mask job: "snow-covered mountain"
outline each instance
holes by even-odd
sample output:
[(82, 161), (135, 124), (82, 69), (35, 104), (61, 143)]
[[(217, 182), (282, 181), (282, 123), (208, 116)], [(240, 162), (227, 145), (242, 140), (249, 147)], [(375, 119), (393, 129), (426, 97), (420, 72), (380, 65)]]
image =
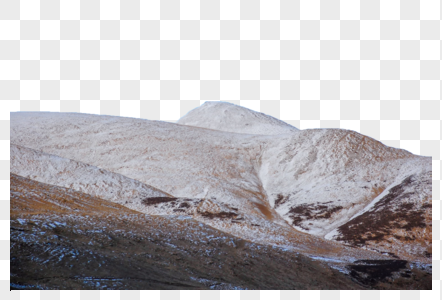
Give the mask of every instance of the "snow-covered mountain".
[[(271, 215), (264, 215), (260, 212), (255, 215), (247, 213), (247, 209), (239, 209), (233, 205), (227, 204), (215, 198), (177, 198), (134, 179), (80, 162), (20, 146), (11, 144), (11, 173), (15, 174), (48, 184), (68, 188), (120, 204), (130, 209), (151, 215), (178, 215), (191, 217), (223, 231), (256, 242), (275, 245), (299, 251), (303, 253), (318, 256), (326, 249), (330, 252), (329, 256), (347, 261), (354, 257), (376, 258), (376, 255), (344, 248), (338, 244), (331, 242), (293, 230), (289, 225), (281, 220), (275, 223)], [(266, 207), (259, 207), (265, 212)]]
[[(176, 197), (205, 198), (216, 198), (227, 204), (237, 205), (249, 214), (262, 216), (261, 208), (269, 207), (259, 177), (259, 157), (261, 153), (261, 145), (253, 136), (245, 137), (241, 134), (236, 134), (157, 121), (96, 115), (61, 113), (28, 113), (11, 113), (11, 143), (77, 161), (83, 162), (93, 166), (126, 176), (152, 186)], [(279, 217), (276, 213), (271, 213), (275, 219)]]
[[(377, 141), (353, 131), (337, 129), (299, 130), (279, 120), (232, 104), (208, 102), (190, 112), (176, 124), (172, 123), (128, 118), (67, 113), (11, 113), (11, 143), (92, 166), (113, 174), (119, 174), (149, 188), (153, 187), (173, 197), (159, 197), (155, 200), (137, 198), (129, 208), (151, 214), (188, 215), (218, 229), (255, 242), (273, 244), (314, 254), (317, 247), (323, 254), (335, 258), (364, 256), (337, 243), (349, 244), (408, 259), (431, 263), (431, 234), (431, 216), (431, 179), (431, 158), (414, 155), (404, 150), (388, 147)], [(405, 214), (397, 213), (396, 225), (379, 223), (376, 232), (389, 231), (374, 242), (366, 238), (377, 233), (360, 230), (346, 234), (359, 215), (373, 214), (380, 218), (387, 211), (402, 211), (406, 205), (420, 222), (409, 222)], [(63, 177), (53, 180), (52, 176), (40, 174), (37, 180), (66, 187), (73, 183)], [(22, 163), (14, 173), (26, 168), (27, 177), (39, 172), (55, 174), (52, 169), (28, 168)], [(421, 245), (408, 247), (414, 251), (405, 252), (399, 249), (404, 244)], [(350, 238), (367, 240), (367, 242), (352, 244)], [(412, 185), (405, 183), (407, 178), (414, 180)], [(70, 169), (66, 163), (60, 168)], [(389, 203), (381, 207), (375, 203)]]
[(265, 114), (248, 109), (228, 102), (216, 101), (207, 101), (202, 105), (190, 111), (176, 122), (180, 124), (230, 132), (250, 134), (269, 135), (289, 134), (298, 131), (298, 129), (280, 120)]

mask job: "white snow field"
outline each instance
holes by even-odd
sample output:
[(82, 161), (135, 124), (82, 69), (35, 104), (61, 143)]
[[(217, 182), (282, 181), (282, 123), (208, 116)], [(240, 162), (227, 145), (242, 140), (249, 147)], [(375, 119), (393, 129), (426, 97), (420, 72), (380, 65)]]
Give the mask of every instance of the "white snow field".
[[(47, 183), (71, 187), (77, 179), (70, 179), (64, 176), (53, 179), (55, 170), (72, 168), (69, 164), (85, 164), (82, 168), (95, 168), (133, 180), (133, 186), (144, 184), (143, 189), (157, 189), (180, 199), (153, 205), (139, 202), (140, 197), (126, 204), (129, 208), (153, 214), (189, 215), (219, 229), (256, 242), (269, 243), (295, 249), (307, 249), (314, 254), (314, 247), (324, 247), (330, 253), (342, 252), (340, 256), (355, 250), (345, 250), (336, 243), (323, 238), (337, 238), (336, 230), (372, 203), (384, 190), (388, 190), (410, 176), (422, 176), (431, 171), (431, 158), (414, 155), (404, 150), (388, 147), (377, 141), (353, 131), (338, 129), (322, 129), (300, 130), (272, 117), (233, 104), (207, 102), (181, 118), (178, 124), (140, 119), (72, 113), (21, 112), (11, 114), (11, 144), (43, 152), (54, 161), (73, 160), (60, 167), (42, 168), (42, 158), (33, 158), (36, 168), (27, 166), (24, 157), (31, 155), (14, 149), (15, 161), (21, 161), (11, 172)], [(431, 182), (422, 181), (420, 188), (431, 200)], [(421, 195), (415, 192), (408, 200), (422, 203)], [(90, 177), (86, 176), (77, 182), (87, 185)], [(103, 198), (114, 201), (102, 191)], [(33, 172), (40, 172), (37, 178), (32, 178)], [(428, 261), (423, 255), (415, 259)], [(371, 245), (368, 249), (377, 250), (375, 245)], [(128, 186), (126, 190), (136, 190)]]

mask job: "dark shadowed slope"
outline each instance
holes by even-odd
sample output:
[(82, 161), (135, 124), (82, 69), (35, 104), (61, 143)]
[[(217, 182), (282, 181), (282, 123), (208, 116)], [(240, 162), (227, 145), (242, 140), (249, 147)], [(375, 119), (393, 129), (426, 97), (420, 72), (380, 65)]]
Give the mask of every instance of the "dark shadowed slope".
[(11, 288), (24, 289), (244, 289), (357, 289), (364, 288), (348, 276), (322, 263), (284, 249), (251, 243), (219, 231), (189, 218), (152, 216), (144, 215), (121, 206), (73, 190), (41, 183), (11, 174)]

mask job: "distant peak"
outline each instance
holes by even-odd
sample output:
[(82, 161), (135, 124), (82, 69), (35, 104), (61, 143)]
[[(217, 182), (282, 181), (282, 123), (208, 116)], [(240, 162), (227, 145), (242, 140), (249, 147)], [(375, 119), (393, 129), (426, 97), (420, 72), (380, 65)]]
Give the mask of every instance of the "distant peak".
[(263, 113), (252, 110), (229, 102), (217, 101), (206, 101), (204, 104), (190, 111), (177, 122), (178, 124), (205, 128), (223, 131), (248, 134), (271, 135), (276, 135), (292, 133), (298, 131), (298, 129), (276, 118)]
[(237, 105), (233, 103), (222, 101), (206, 101), (199, 107), (212, 106), (220, 106), (218, 107), (226, 106), (224, 107), (235, 106), (240, 107), (244, 109), (248, 109), (239, 105)]

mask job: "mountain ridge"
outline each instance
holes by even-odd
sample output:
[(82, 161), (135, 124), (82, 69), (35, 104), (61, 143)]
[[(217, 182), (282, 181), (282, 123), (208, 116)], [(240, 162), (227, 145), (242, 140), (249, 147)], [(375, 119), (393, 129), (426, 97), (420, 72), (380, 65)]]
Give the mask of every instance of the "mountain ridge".
[[(210, 214), (222, 213), (226, 216), (233, 213), (228, 207), (232, 207), (251, 218), (251, 222), (271, 229), (271, 222), (284, 227), (290, 226), (311, 235), (323, 237), (344, 224), (365, 208), (390, 185), (405, 176), (424, 174), (431, 168), (431, 158), (413, 155), (407, 151), (390, 147), (353, 131), (338, 129), (322, 129), (296, 130), (290, 129), (288, 133), (274, 135), (267, 134), (234, 133), (179, 124), (116, 117), (33, 113), (33, 124), (24, 116), (11, 114), (11, 142), (34, 148), (44, 152), (76, 160), (81, 160), (112, 172), (119, 173), (158, 188), (178, 198), (205, 199), (207, 205), (211, 200), (216, 210)], [(149, 208), (156, 213), (185, 214), (186, 209), (173, 206), (185, 204), (177, 199), (174, 203), (162, 204)], [(214, 218), (210, 223), (234, 234), (238, 225), (227, 227), (227, 222)], [(425, 193), (431, 192), (431, 186), (424, 180), (422, 186)], [(189, 202), (188, 212), (196, 210), (198, 203)], [(427, 262), (432, 258), (418, 255), (415, 259)], [(420, 214), (426, 214), (432, 208), (426, 207)], [(422, 201), (415, 194), (412, 201)]]

